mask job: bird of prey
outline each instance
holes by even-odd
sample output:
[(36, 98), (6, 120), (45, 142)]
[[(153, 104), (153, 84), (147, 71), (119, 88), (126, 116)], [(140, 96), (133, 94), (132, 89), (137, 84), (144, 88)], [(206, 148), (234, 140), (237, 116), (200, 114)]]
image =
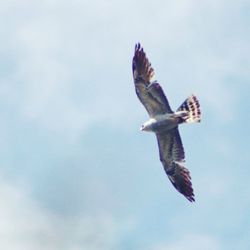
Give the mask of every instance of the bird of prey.
[(189, 170), (184, 166), (185, 158), (184, 150), (178, 128), (180, 124), (187, 123), (200, 122), (201, 118), (200, 104), (195, 95), (189, 96), (174, 113), (171, 108), (167, 99), (159, 83), (154, 78), (154, 71), (141, 45), (138, 43), (135, 47), (134, 58), (133, 56), (132, 66), (134, 82), (136, 93), (139, 99), (147, 111), (150, 117), (150, 119), (143, 124), (140, 130), (154, 132), (156, 136), (158, 143), (160, 159), (163, 165), (165, 171), (173, 186), (191, 202), (195, 201)]

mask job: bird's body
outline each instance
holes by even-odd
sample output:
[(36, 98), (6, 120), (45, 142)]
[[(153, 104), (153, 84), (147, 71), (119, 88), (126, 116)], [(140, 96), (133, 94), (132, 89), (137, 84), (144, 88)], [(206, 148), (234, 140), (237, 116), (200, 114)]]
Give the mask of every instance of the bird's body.
[(151, 118), (142, 125), (141, 130), (142, 131), (155, 132), (164, 132), (169, 131), (174, 128), (177, 127), (181, 120), (183, 116), (183, 113), (180, 114), (176, 113), (165, 113), (167, 114), (158, 115), (153, 118)]
[(141, 128), (142, 131), (154, 132), (156, 135), (159, 147), (160, 159), (164, 167), (165, 171), (175, 188), (181, 193), (190, 201), (194, 201), (194, 195), (189, 171), (184, 167), (185, 155), (178, 128), (180, 124), (185, 123), (200, 122), (200, 106), (197, 98), (193, 95), (187, 98), (175, 112), (173, 112), (163, 91), (159, 83), (153, 80), (154, 75), (154, 71), (139, 43), (135, 48), (135, 53), (133, 59), (133, 74), (136, 93), (141, 102), (146, 109), (150, 117), (150, 119), (143, 124)]

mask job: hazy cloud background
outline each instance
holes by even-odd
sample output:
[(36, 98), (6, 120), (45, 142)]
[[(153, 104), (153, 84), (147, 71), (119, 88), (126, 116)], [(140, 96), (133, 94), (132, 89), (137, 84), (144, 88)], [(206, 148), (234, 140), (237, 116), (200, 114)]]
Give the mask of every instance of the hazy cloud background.
[[(249, 182), (249, 121), (250, 37), (249, 22), (250, 6), (249, 1), (159, 1), (59, 1), (0, 1), (0, 28), (1, 32), (0, 61), (0, 112), (1, 116), (0, 143), (0, 235), (1, 247), (7, 250), (31, 250), (35, 249), (68, 250), (144, 249), (148, 250), (213, 249), (217, 250), (250, 249), (250, 226), (249, 211), (250, 207)], [(192, 205), (175, 191), (165, 175), (159, 160), (156, 141), (153, 135), (138, 132), (139, 127), (148, 117), (135, 95), (131, 72), (131, 60), (136, 42), (141, 42), (156, 72), (156, 77), (164, 89), (172, 106), (177, 108), (189, 94), (194, 93), (199, 97), (202, 107), (203, 119), (201, 124), (181, 127), (181, 133), (187, 157), (186, 164), (191, 172), (197, 201)]]

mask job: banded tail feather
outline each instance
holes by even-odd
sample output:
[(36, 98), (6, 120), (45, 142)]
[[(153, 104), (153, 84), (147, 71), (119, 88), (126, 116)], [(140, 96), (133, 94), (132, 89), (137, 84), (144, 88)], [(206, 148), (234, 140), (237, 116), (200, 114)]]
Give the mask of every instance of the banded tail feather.
[(200, 105), (198, 100), (196, 96), (195, 95), (191, 95), (185, 100), (177, 110), (177, 112), (182, 111), (187, 111), (187, 115), (184, 119), (184, 122), (188, 123), (199, 122), (201, 121), (201, 114)]

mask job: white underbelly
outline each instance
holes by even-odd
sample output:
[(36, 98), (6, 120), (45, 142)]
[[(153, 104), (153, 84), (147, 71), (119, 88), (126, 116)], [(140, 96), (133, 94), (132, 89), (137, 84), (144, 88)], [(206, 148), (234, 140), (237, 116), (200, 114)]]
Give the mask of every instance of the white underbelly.
[(176, 118), (172, 117), (169, 117), (165, 119), (156, 120), (156, 122), (152, 124), (152, 131), (155, 132), (159, 132), (173, 129), (174, 128), (177, 126), (178, 126), (178, 120)]

